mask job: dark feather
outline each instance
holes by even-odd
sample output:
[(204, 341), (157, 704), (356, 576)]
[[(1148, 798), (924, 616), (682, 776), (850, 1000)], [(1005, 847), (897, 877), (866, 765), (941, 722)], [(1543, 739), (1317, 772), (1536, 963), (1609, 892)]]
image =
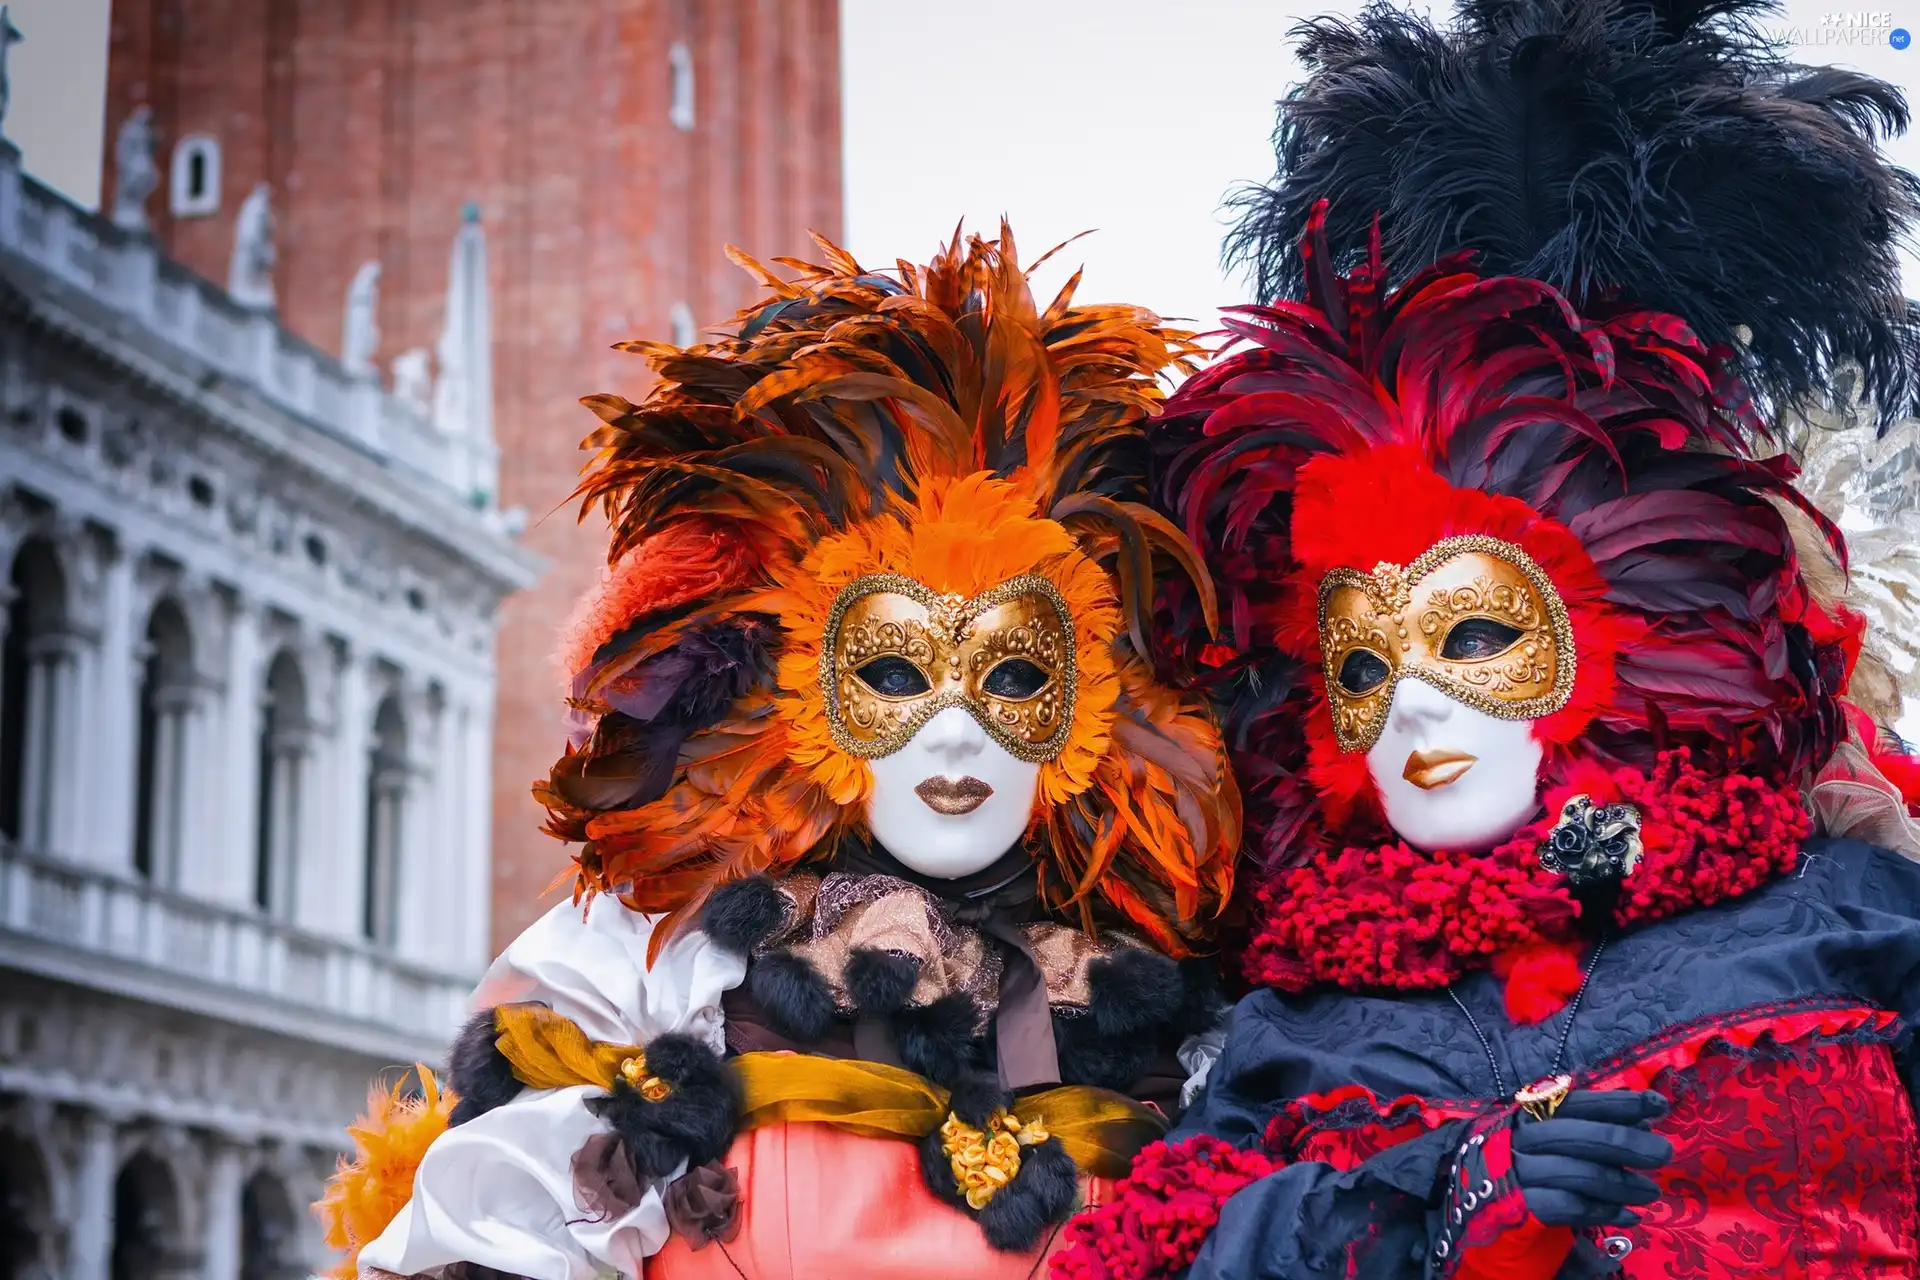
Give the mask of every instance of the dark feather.
[[(1859, 362), (1870, 394), (1888, 420), (1913, 412), (1920, 385), (1920, 325), (1901, 288), (1896, 252), (1920, 206), (1920, 181), (1881, 156), (1877, 142), (1906, 128), (1908, 108), (1898, 88), (1854, 71), (1789, 65), (1755, 25), (1776, 11), (1772, 0), (1464, 0), (1450, 28), (1375, 2), (1354, 19), (1322, 18), (1297, 29), (1306, 79), (1280, 103), (1276, 179), (1235, 197), (1240, 217), (1226, 255), (1254, 266), (1262, 298), (1311, 298), (1337, 327), (1345, 324), (1328, 273), (1365, 262), (1376, 215), (1387, 261), (1409, 268), (1469, 249), (1481, 274), (1525, 276), (1550, 283), (1588, 314), (1623, 301), (1685, 318), (1706, 345), (1730, 348), (1749, 384), (1776, 409), (1823, 396), (1839, 361)], [(1331, 201), (1324, 240), (1300, 237), (1316, 201)]]

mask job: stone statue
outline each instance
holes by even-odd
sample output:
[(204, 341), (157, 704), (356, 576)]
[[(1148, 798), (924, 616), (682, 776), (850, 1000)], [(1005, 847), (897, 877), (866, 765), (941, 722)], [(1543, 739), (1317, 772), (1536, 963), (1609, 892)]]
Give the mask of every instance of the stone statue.
[(341, 363), (351, 377), (364, 378), (376, 376), (377, 370), (373, 358), (380, 341), (377, 319), (381, 263), (369, 260), (359, 268), (347, 292), (341, 347)]
[(156, 141), (150, 106), (142, 105), (135, 108), (119, 129), (114, 150), (115, 168), (114, 197), (111, 219), (115, 225), (131, 232), (145, 232), (150, 229), (145, 204), (160, 183), (155, 157)]
[(24, 41), (24, 36), (13, 24), (10, 17), (10, 5), (0, 3), (0, 127), (3, 127), (10, 104), (11, 90), (11, 78), (9, 66), (9, 57), (12, 46)]
[(228, 292), (239, 305), (250, 309), (270, 312), (275, 306), (273, 274), (276, 258), (269, 184), (262, 182), (255, 187), (241, 207), (236, 224), (235, 243), (229, 271)]
[(445, 434), (480, 440), (491, 440), (491, 331), (485, 238), (478, 206), (470, 203), (463, 209), (462, 224), (453, 245), (442, 330), (436, 349), (437, 377), (434, 392), (433, 421)]
[(431, 354), (426, 348), (413, 348), (396, 357), (391, 363), (392, 393), (396, 398), (425, 417), (431, 415), (433, 402), (433, 385), (431, 367)]

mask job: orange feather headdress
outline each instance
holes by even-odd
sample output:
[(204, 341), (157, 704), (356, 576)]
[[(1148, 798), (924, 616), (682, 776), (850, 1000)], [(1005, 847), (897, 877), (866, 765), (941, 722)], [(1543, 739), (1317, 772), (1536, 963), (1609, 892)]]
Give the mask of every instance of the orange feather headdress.
[(1156, 376), (1187, 364), (1198, 348), (1139, 307), (1072, 305), (1077, 276), (1041, 310), (1004, 224), (997, 240), (955, 237), (925, 268), (899, 262), (897, 277), (870, 272), (823, 240), (824, 265), (776, 259), (799, 275), (790, 283), (735, 252), (770, 293), (710, 346), (624, 345), (649, 360), (660, 380), (643, 404), (603, 395), (585, 401), (603, 421), (579, 495), (612, 524), (608, 574), (578, 612), (565, 646), (577, 740), (536, 789), (555, 837), (577, 844), (576, 897), (610, 891), (633, 909), (687, 919), (720, 883), (829, 856), (840, 837), (861, 832), (869, 766), (835, 742), (820, 673), (831, 611), (843, 588), (870, 574), (901, 574), (937, 594), (971, 598), (1025, 574), (1043, 578), (1072, 615), (1075, 687), (1062, 747), (1042, 765), (1029, 841), (1044, 903), (1092, 928), (1100, 917), (1140, 929), (1174, 955), (1203, 938), (1229, 892), (1240, 829), (1239, 799), (1207, 704), (1157, 685), (1144, 657), (1159, 575), (1179, 574), (1211, 611), (1212, 586), (1184, 534), (1146, 505), (1144, 424), (1163, 399)]

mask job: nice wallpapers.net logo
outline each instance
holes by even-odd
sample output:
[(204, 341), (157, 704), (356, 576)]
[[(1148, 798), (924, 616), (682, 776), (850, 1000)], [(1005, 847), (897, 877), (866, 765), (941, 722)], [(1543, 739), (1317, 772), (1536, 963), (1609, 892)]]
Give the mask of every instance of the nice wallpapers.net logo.
[(1913, 38), (1907, 28), (1897, 24), (1892, 11), (1838, 11), (1823, 14), (1816, 23), (1775, 27), (1767, 32), (1773, 39), (1792, 46), (1830, 47), (1841, 46), (1890, 46), (1898, 51), (1908, 48)]

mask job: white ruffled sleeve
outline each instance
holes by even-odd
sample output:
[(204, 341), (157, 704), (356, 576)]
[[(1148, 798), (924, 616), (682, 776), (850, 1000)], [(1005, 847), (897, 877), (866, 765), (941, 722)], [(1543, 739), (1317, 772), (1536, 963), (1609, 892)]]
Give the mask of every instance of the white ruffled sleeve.
[[(457, 1262), (476, 1263), (531, 1280), (592, 1280), (608, 1272), (638, 1276), (642, 1259), (660, 1250), (668, 1236), (661, 1182), (647, 1187), (638, 1204), (615, 1218), (596, 1218), (576, 1201), (572, 1161), (588, 1140), (610, 1129), (585, 1106), (604, 1091), (583, 1086), (528, 1093), (446, 1132), (428, 1149), (417, 1173), (411, 1202), (360, 1255), (361, 1268), (414, 1277)], [(640, 915), (603, 896), (586, 912), (568, 902), (549, 912), (512, 943), (487, 971), (471, 1002), (476, 1011), (507, 1003), (540, 1002), (573, 1021), (593, 1040), (644, 1045), (667, 1033), (685, 1033), (724, 1053), (722, 994), (744, 980), (745, 960), (715, 945), (703, 932), (688, 928), (667, 945), (650, 971), (645, 957), (656, 918)]]

